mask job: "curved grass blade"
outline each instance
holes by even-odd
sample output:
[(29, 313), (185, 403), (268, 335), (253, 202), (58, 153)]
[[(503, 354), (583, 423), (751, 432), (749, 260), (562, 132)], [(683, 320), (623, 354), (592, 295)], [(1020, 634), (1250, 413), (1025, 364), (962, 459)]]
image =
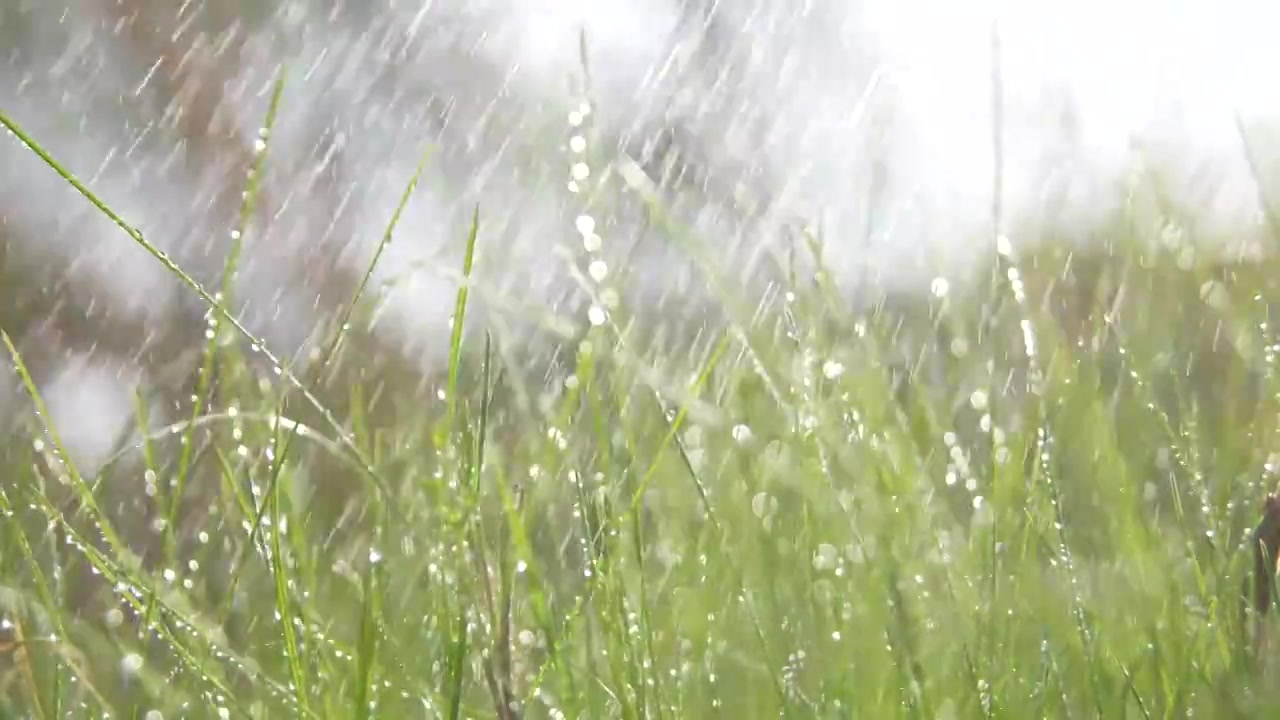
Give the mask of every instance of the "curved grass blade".
[[(149, 254), (192, 291), (211, 309), (248, 341), (254, 345), (286, 382), (293, 386), (321, 416), (335, 433), (341, 445), (358, 460), (362, 475), (386, 497), (391, 497), (388, 485), (378, 474), (365, 454), (355, 443), (332, 412), (320, 400), (263, 341), (251, 332), (231, 313), (226, 304), (215, 297), (165, 253), (145, 238), (141, 232), (132, 226), (113, 210), (72, 173), (67, 170), (14, 121), (0, 111), (0, 123), (24, 145), (67, 182)], [(398, 512), (395, 504), (391, 502), (390, 507)]]
[[(231, 305), (232, 282), (246, 232), (255, 207), (265, 163), (271, 132), (274, 126), (285, 84), (285, 69), (281, 68), (276, 80), (263, 127), (262, 143), (257, 149), (243, 196), (236, 227), (232, 235), (232, 244), (222, 272), (220, 297), (223, 303)], [(194, 432), (196, 419), (204, 412), (206, 401), (212, 401), (210, 395), (217, 348), (220, 340), (223, 324), (221, 317), (215, 314), (211, 319), (208, 336), (199, 373), (190, 417), (192, 421), (181, 445), (177, 471), (169, 509), (166, 535), (172, 552), (174, 542), (173, 528), (177, 526), (179, 509), (184, 492), (195, 444)]]

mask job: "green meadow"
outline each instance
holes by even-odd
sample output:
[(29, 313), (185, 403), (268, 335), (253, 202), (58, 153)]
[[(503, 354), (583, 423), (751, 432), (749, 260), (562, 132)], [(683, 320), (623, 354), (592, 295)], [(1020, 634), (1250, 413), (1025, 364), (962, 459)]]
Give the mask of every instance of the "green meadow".
[[(973, 282), (935, 282), (915, 296), (851, 305), (823, 269), (825, 237), (798, 234), (763, 302), (726, 280), (728, 268), (699, 263), (719, 304), (714, 318), (673, 339), (661, 319), (609, 299), (583, 253), (576, 276), (596, 304), (555, 341), (562, 349), (550, 374), (521, 366), (521, 349), (476, 321), (471, 259), (485, 256), (484, 208), (457, 235), (466, 248), (446, 369), (417, 392), (408, 374), (376, 361), (365, 328), (379, 288), (358, 286), (309, 363), (295, 368), (249, 336), (226, 309), (238, 250), (229, 253), (222, 289), (200, 287), (15, 123), (8, 130), (120, 226), (105, 242), (142, 245), (209, 304), (209, 330), (175, 424), (155, 423), (140, 397), (135, 428), (106, 467), (89, 477), (70, 462), (12, 328), (5, 328), (6, 359), (29, 409), (0, 452), (0, 706), (3, 717), (222, 718), (1070, 718), (1275, 717), (1280, 701), (1266, 636), (1274, 617), (1243, 599), (1256, 578), (1253, 534), (1280, 461), (1276, 259), (1226, 263), (1195, 250), (1198, 240), (1173, 217), (1152, 242), (1121, 218), (1088, 250), (975, 238), (981, 266)], [(252, 182), (241, 221), (252, 214)]]

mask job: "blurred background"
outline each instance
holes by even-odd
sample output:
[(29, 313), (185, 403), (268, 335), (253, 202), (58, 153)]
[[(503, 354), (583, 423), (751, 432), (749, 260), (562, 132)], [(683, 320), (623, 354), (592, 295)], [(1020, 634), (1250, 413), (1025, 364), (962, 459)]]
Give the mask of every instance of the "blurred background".
[[(1047, 245), (1106, 255), (1120, 223), (1125, 240), (1233, 262), (1269, 253), (1266, 201), (1276, 180), (1280, 99), (1271, 77), (1280, 53), (1268, 33), (1280, 11), (1256, 2), (1017, 2), (698, 0), (285, 2), (120, 0), (4, 0), (0, 7), (0, 109), (156, 247), (212, 292), (233, 244), (242, 243), (230, 299), (241, 320), (280, 357), (304, 361), (359, 283), (419, 162), (426, 169), (368, 286), (359, 332), (364, 364), (389, 363), (429, 401), (425, 381), (442, 368), (463, 250), (474, 210), (480, 215), (474, 300), (477, 315), (536, 376), (560, 342), (588, 324), (590, 305), (623, 304), (664, 343), (692, 342), (720, 304), (708, 272), (766, 302), (772, 281), (807, 267), (802, 238), (820, 238), (825, 266), (849, 306), (930, 296), (940, 288), (961, 287), (988, 266), (1000, 235), (1022, 254)], [(12, 136), (0, 144), (0, 325), (18, 342), (76, 453), (92, 469), (126, 433), (140, 389), (160, 419), (186, 398), (207, 325), (207, 308), (168, 271)], [(266, 149), (251, 217), (240, 218), (250, 167)], [(284, 88), (271, 137), (260, 135), (280, 72)], [(11, 386), (0, 397), (0, 423), (19, 412), (21, 393)]]

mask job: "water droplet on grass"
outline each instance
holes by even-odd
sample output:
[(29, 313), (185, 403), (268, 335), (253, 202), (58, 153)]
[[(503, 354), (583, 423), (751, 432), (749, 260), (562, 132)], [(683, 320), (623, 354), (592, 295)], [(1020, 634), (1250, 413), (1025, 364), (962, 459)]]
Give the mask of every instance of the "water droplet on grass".
[(813, 565), (815, 569), (821, 571), (830, 570), (834, 568), (838, 560), (838, 552), (836, 547), (826, 543), (820, 544), (813, 558)]
[(128, 653), (121, 659), (121, 668), (126, 674), (133, 675), (140, 671), (143, 665), (143, 659), (138, 653)]
[(595, 260), (588, 266), (588, 273), (594, 281), (598, 283), (603, 281), (608, 276), (608, 268), (606, 263), (601, 260)]
[(985, 391), (981, 390), (974, 390), (970, 397), (970, 404), (975, 410), (982, 411), (988, 407), (988, 397)]

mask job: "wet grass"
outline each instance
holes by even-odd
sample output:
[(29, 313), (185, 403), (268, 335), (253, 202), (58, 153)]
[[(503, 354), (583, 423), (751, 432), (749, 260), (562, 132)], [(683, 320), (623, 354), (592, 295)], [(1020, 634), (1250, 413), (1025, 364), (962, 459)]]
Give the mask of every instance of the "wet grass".
[[(801, 243), (808, 265), (757, 307), (718, 282), (727, 316), (677, 353), (651, 343), (593, 272), (577, 274), (594, 303), (551, 383), (529, 382), (527, 369), (504, 360), (503, 337), (466, 331), (470, 285), (459, 287), (447, 372), (425, 397), (396, 389), (374, 409), (378, 383), (341, 370), (361, 363), (359, 347), (342, 337), (361, 315), (362, 283), (317, 364), (295, 373), (256, 341), (216, 343), (223, 333), (247, 335), (219, 297), (180, 275), (211, 307), (209, 341), (181, 424), (154, 428), (140, 402), (137, 438), (97, 477), (82, 477), (67, 459), (19, 350), (5, 334), (6, 350), (35, 411), (0, 457), (0, 706), (9, 717), (396, 717), (495, 718), (898, 717), (1266, 717), (1280, 708), (1265, 651), (1256, 654), (1240, 613), (1243, 584), (1253, 567), (1249, 538), (1278, 463), (1274, 261), (1232, 267), (1189, 253), (1194, 239), (1170, 232), (1157, 247), (1121, 242), (1090, 256), (1049, 248), (1024, 257), (1001, 245), (983, 282), (898, 305), (851, 311), (825, 279), (820, 241)], [(124, 229), (121, 242), (146, 240), (68, 174), (62, 174)], [(481, 208), (465, 236), (468, 260), (484, 252)], [(56, 160), (6, 119), (5, 124), (57, 170)]]

